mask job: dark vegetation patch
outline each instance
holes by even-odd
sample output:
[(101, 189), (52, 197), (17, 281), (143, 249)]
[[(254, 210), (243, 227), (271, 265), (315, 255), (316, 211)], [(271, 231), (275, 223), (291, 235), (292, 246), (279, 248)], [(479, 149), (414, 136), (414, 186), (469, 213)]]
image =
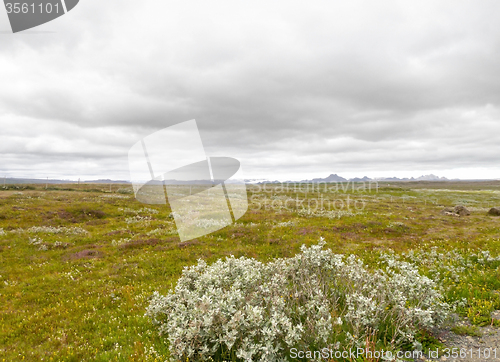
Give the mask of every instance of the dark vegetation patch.
[(242, 226), (237, 226), (239, 227), (234, 227), (228, 231), (228, 234), (230, 234), (242, 236), (247, 235), (252, 233), (252, 232), (251, 228), (249, 228)]
[(162, 240), (157, 238), (151, 238), (147, 239), (138, 239), (127, 242), (120, 245), (119, 244), (119, 248), (124, 249), (132, 249), (141, 248), (147, 246), (154, 246), (162, 242)]
[(315, 232), (315, 229), (311, 227), (305, 227), (301, 228), (296, 232), (300, 235), (307, 235)]
[(343, 233), (340, 235), (342, 239), (358, 240), (360, 239), (360, 235), (356, 233), (352, 232), (346, 232), (348, 233)]
[(175, 244), (180, 240), (176, 237), (169, 237), (164, 239), (156, 238), (148, 238), (132, 240), (128, 242), (119, 245), (118, 247), (121, 249), (139, 249), (147, 247), (156, 246), (155, 250), (162, 250), (162, 245), (170, 245), (163, 250), (170, 250), (175, 245), (181, 248), (190, 245), (198, 244), (200, 242), (196, 239), (182, 243)]
[(270, 238), (268, 241), (269, 244), (272, 245), (281, 245), (287, 242), (285, 241), (287, 240), (285, 240), (281, 238)]
[(37, 189), (33, 186), (31, 185), (23, 185), (7, 184), (1, 186), (1, 190), (16, 190), (20, 191), (25, 190), (33, 190)]
[(121, 235), (125, 234), (129, 234), (132, 232), (129, 230), (114, 230), (114, 231), (106, 233), (105, 235), (108, 236)]
[(98, 219), (96, 220), (91, 220), (85, 223), (85, 224), (90, 226), (101, 225), (107, 224), (109, 222), (108, 220)]
[(61, 209), (55, 211), (47, 210), (41, 211), (40, 214), (42, 221), (49, 225), (62, 224), (69, 222), (70, 223), (81, 223), (90, 221), (98, 219), (103, 219), (107, 216), (105, 212), (101, 210), (88, 207), (73, 207)]
[(197, 239), (193, 239), (191, 240), (178, 243), (178, 248), (185, 248), (191, 246), (200, 244), (200, 241)]
[(231, 233), (231, 238), (235, 239), (236, 238), (241, 238), (246, 236), (247, 234), (243, 232), (236, 232), (232, 234)]
[(100, 258), (104, 256), (104, 252), (94, 249), (85, 249), (75, 253), (74, 253), (67, 255), (62, 259), (67, 260), (74, 260), (85, 259)]
[(103, 210), (96, 209), (92, 209), (85, 206), (81, 207), (78, 207), (67, 209), (67, 211), (77, 217), (81, 217), (83, 219), (87, 218), (100, 219), (101, 219), (107, 216), (106, 215)]

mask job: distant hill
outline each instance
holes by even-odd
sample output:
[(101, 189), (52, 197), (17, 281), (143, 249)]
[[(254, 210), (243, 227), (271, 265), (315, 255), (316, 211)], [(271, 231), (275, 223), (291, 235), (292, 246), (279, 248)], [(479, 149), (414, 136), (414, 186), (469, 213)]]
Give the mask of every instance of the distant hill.
[[(282, 182), (277, 180), (271, 181), (263, 179), (246, 179), (245, 182), (249, 184), (255, 183), (253, 184), (273, 183), (277, 184), (282, 183), (310, 183), (333, 182), (358, 182), (381, 181), (399, 182), (420, 181), (464, 181), (459, 179), (449, 179), (445, 177), (440, 177), (433, 174), (423, 175), (419, 177), (404, 178), (392, 177), (370, 178), (366, 176), (347, 179), (337, 174), (331, 174), (324, 178), (314, 178), (310, 180), (292, 181), (288, 181)], [(27, 178), (0, 178), (0, 187), (3, 183), (8, 184), (62, 184), (77, 183), (78, 180), (43, 179)], [(89, 184), (130, 184), (131, 182), (126, 180), (97, 179), (99, 180), (94, 180), (80, 181), (80, 183)], [(165, 180), (165, 184), (183, 184), (200, 183), (200, 181), (183, 182), (174, 180)], [(482, 179), (478, 179), (476, 180), (466, 180), (469, 181), (485, 181)], [(159, 181), (159, 185), (163, 182)]]
[[(377, 178), (373, 179), (366, 176), (360, 178), (358, 177), (347, 179), (343, 177), (336, 174), (331, 174), (325, 178), (315, 178), (311, 180), (303, 180), (299, 182), (303, 182), (317, 183), (324, 182), (358, 182), (381, 181), (450, 181), (444, 177), (439, 177), (435, 175), (431, 174), (427, 175), (423, 175), (417, 178), (401, 178), (393, 177), (381, 178)], [(292, 181), (286, 181), (289, 182), (294, 182)]]
[[(415, 178), (414, 177), (408, 178), (389, 177), (375, 178), (371, 178), (364, 176), (361, 178), (358, 177), (347, 179), (337, 174), (331, 174), (325, 178), (315, 178), (310, 180), (292, 181), (287, 181), (283, 183), (310, 183), (333, 182), (358, 182), (381, 181), (403, 182), (406, 181), (460, 181), (460, 179), (454, 179), (450, 180), (445, 177), (441, 177), (431, 174), (425, 175)], [(279, 181), (273, 181), (261, 180), (255, 183), (282, 183)]]
[[(78, 180), (71, 180), (49, 179), (13, 178), (6, 177), (4, 178), (0, 178), (0, 185), (7, 184), (66, 184), (70, 184), (78, 183)], [(100, 179), (98, 180), (80, 181), (80, 183), (108, 184), (110, 183), (117, 184), (129, 184), (129, 181), (121, 180)]]
[(367, 176), (362, 177), (364, 178), (353, 178), (349, 179), (349, 181), (354, 182), (361, 182), (372, 181), (372, 179), (367, 177)]
[(348, 180), (336, 174), (330, 174), (328, 177), (324, 178), (315, 178), (311, 180), (309, 181), (313, 183), (324, 182), (344, 182), (348, 181)]
[(448, 181), (450, 180), (445, 177), (439, 177), (435, 175), (431, 174), (427, 175), (424, 175), (417, 178), (414, 180), (421, 181)]

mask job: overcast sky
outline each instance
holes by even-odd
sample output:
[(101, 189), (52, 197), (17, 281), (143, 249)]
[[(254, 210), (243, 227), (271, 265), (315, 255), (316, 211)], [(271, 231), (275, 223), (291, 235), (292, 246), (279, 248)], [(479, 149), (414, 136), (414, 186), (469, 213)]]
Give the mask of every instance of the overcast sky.
[(500, 178), (500, 1), (301, 1), (117, 1), (82, 0), (71, 12), (49, 23), (21, 33), (11, 34), (6, 11), (0, 7), (0, 177), (102, 178), (129, 179), (127, 156), (129, 148), (144, 136), (174, 124), (196, 118), (208, 156), (230, 156), (240, 160), (246, 177), (286, 180), (325, 177), (333, 172), (345, 177), (412, 176), (433, 173), (451, 178)]

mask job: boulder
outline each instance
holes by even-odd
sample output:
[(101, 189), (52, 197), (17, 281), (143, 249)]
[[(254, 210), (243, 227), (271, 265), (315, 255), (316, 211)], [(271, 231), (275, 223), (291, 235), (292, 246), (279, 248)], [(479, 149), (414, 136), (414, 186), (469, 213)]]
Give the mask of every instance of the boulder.
[(452, 208), (444, 208), (440, 213), (444, 215), (448, 215), (455, 212), (454, 211)]
[(488, 215), (496, 216), (500, 216), (500, 208), (495, 207), (491, 208), (488, 212)]
[(470, 215), (470, 211), (464, 206), (460, 205), (457, 205), (456, 207), (455, 205), (454, 212), (457, 214), (461, 216), (468, 216)]
[(457, 217), (462, 216), (468, 216), (470, 215), (470, 211), (464, 206), (460, 205), (458, 205), (453, 208), (444, 208), (441, 212), (441, 214), (449, 216), (453, 216)]

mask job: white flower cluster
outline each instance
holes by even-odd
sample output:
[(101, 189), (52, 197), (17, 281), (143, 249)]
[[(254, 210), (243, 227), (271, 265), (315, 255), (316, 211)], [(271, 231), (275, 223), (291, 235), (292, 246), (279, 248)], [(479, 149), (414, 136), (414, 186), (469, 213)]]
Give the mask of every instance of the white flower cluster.
[(112, 198), (121, 198), (119, 199), (129, 198), (128, 196), (113, 194), (104, 194), (106, 195), (102, 195), (99, 197)]
[(29, 238), (28, 244), (29, 243), (31, 245), (39, 245), (43, 243), (43, 240), (41, 238), (35, 237), (33, 238)]
[(196, 221), (196, 226), (200, 228), (204, 228), (204, 229), (216, 227), (223, 227), (228, 225), (228, 224), (227, 220), (207, 219), (201, 219)]
[(243, 223), (237, 222), (232, 225), (235, 227), (254, 227), (262, 225), (262, 223), (256, 223), (252, 222), (248, 223)]
[(154, 236), (169, 235), (173, 235), (176, 233), (174, 229), (172, 228), (165, 229), (163, 228), (157, 228), (152, 230), (151, 230), (148, 232), (147, 233), (148, 236)]
[(0, 228), (0, 236), (3, 235), (7, 234), (6, 233), (3, 229), (4, 228)]
[(140, 224), (149, 225), (151, 218), (150, 216), (144, 216), (136, 215), (134, 216), (125, 218), (125, 222), (128, 224)]
[(159, 211), (155, 209), (144, 207), (143, 208), (138, 210), (138, 213), (142, 213), (157, 214), (159, 213)]
[(60, 234), (64, 234), (68, 235), (71, 234), (78, 235), (87, 234), (89, 233), (85, 230), (79, 227), (61, 227), (41, 226), (33, 226), (26, 230), (29, 233), (43, 233)]
[(295, 225), (295, 222), (292, 220), (290, 220), (288, 221), (276, 223), (273, 227), (274, 228), (287, 227), (291, 227)]
[(38, 250), (43, 251), (47, 251), (48, 249), (48, 247), (41, 238), (36, 237), (34, 238), (29, 238), (28, 244), (38, 246)]
[(119, 240), (113, 239), (111, 243), (113, 246), (117, 246), (122, 244), (130, 242), (132, 240), (129, 238), (124, 238), (120, 239), (117, 239)]
[(65, 247), (71, 244), (67, 243), (64, 243), (60, 241), (55, 241), (53, 244), (47, 243), (42, 239), (39, 237), (34, 236), (36, 237), (33, 238), (29, 237), (28, 243), (31, 245), (38, 246), (38, 250), (40, 250), (45, 251), (53, 248), (54, 247)]
[(371, 271), (355, 256), (344, 257), (323, 249), (324, 242), (321, 238), (319, 245), (301, 248), (302, 252), (292, 258), (279, 259), (265, 264), (250, 258), (227, 258), (208, 265), (201, 259), (197, 266), (186, 267), (174, 290), (163, 296), (155, 292), (146, 313), (159, 327), (160, 333), (165, 334), (169, 340), (171, 356), (174, 360), (202, 361), (211, 358), (215, 360), (240, 359), (246, 361), (285, 361), (291, 347), (305, 350), (314, 347), (363, 346), (368, 333), (375, 333), (389, 339), (395, 348), (399, 343), (412, 342), (418, 327), (432, 327), (446, 318), (448, 309), (432, 280), (419, 274), (417, 268), (408, 262), (401, 262), (387, 254), (380, 262), (381, 269)]
[(144, 207), (140, 209), (137, 209), (137, 210), (126, 207), (127, 208), (118, 208), (119, 211), (122, 211), (126, 213), (129, 213), (137, 215), (140, 214), (158, 214), (159, 212), (158, 210), (150, 208)]
[(394, 221), (396, 222), (390, 222), (388, 225), (389, 228), (407, 228), (407, 226), (402, 222)]
[(354, 212), (346, 210), (319, 210), (303, 208), (298, 210), (298, 215), (306, 217), (325, 217), (331, 219), (339, 219), (343, 217), (350, 217), (365, 214), (361, 211), (356, 211)]

